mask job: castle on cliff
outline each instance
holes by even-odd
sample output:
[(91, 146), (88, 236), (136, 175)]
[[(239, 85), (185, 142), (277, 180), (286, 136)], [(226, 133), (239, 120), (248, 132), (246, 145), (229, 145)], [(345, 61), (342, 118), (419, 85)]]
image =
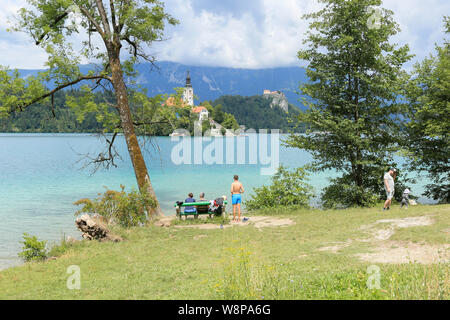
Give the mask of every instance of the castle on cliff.
[(288, 101), (284, 93), (280, 91), (276, 91), (264, 90), (263, 93), (263, 97), (267, 99), (273, 98), (271, 103), (270, 106), (272, 108), (275, 106), (277, 106), (287, 113), (288, 111), (289, 106), (288, 105)]

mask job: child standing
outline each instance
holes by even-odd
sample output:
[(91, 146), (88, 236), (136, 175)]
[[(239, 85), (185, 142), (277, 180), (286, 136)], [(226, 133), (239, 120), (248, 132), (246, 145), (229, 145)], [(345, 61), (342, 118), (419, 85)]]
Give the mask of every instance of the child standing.
[(409, 197), (410, 191), (407, 187), (407, 189), (405, 189), (402, 195), (401, 207), (402, 209), (405, 205), (407, 210), (409, 203)]

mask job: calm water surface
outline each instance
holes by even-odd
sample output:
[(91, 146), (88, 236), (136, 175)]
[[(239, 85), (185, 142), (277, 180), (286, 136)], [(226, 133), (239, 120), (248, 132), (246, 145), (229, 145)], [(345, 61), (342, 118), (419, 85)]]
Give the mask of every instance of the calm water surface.
[[(93, 198), (105, 190), (103, 186), (119, 191), (121, 184), (125, 185), (128, 191), (136, 185), (134, 174), (123, 137), (118, 137), (116, 146), (123, 160), (118, 162), (118, 167), (107, 170), (100, 170), (93, 174), (89, 168), (83, 169), (83, 154), (96, 154), (105, 148), (104, 139), (95, 136), (83, 134), (0, 134), (0, 269), (21, 263), (17, 255), (21, 248), (22, 234), (26, 232), (47, 240), (51, 243), (61, 240), (64, 235), (79, 236), (74, 226), (74, 214), (77, 209), (72, 202), (82, 198)], [(183, 200), (190, 191), (197, 197), (200, 192), (205, 192), (208, 199), (213, 199), (229, 192), (229, 187), (234, 174), (238, 174), (248, 193), (254, 188), (270, 182), (270, 176), (261, 175), (261, 169), (268, 165), (254, 164), (184, 164), (178, 165), (172, 161), (171, 152), (179, 144), (168, 137), (152, 138), (144, 155), (150, 172), (150, 177), (161, 205), (167, 215), (174, 214), (173, 203), (177, 200)], [(249, 148), (248, 136), (235, 138), (211, 138), (221, 140), (223, 147), (223, 158), (225, 163), (230, 151), (234, 154), (234, 160), (230, 163), (237, 163), (237, 155), (245, 152), (247, 161), (255, 152)], [(310, 154), (302, 150), (286, 148), (280, 146), (280, 163), (290, 167), (302, 166), (311, 160)], [(313, 177), (310, 182), (314, 187), (316, 195), (326, 185), (329, 177), (335, 176), (331, 171)], [(419, 183), (414, 190), (416, 195), (421, 193), (422, 189)], [(192, 162), (196, 153), (193, 142), (191, 146)], [(241, 144), (239, 148), (237, 142), (240, 138)], [(235, 145), (233, 152), (229, 145)], [(204, 142), (205, 147), (212, 142)]]

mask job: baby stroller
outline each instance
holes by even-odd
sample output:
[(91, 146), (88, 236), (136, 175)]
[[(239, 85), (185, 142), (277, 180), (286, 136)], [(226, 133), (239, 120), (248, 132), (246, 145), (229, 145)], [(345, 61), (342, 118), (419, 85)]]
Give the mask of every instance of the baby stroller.
[(224, 210), (224, 198), (222, 197), (218, 197), (220, 198), (215, 199), (212, 204), (211, 209), (215, 216), (220, 216), (223, 214)]

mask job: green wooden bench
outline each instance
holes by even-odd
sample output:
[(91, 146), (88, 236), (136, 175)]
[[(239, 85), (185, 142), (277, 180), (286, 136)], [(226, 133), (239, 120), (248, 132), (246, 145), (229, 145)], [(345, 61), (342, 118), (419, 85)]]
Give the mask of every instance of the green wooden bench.
[[(204, 201), (202, 202), (196, 202), (184, 203), (180, 205), (176, 204), (175, 202), (174, 206), (176, 209), (176, 214), (180, 219), (184, 216), (186, 217), (190, 215), (192, 215), (197, 219), (199, 215), (209, 215), (210, 219), (213, 215), (218, 215), (214, 212), (209, 210), (210, 202), (208, 201)], [(191, 207), (193, 206), (208, 206), (208, 211), (206, 212), (183, 212), (181, 209), (184, 207)], [(225, 212), (225, 210), (227, 202), (228, 201), (224, 201), (221, 215), (222, 217)]]

